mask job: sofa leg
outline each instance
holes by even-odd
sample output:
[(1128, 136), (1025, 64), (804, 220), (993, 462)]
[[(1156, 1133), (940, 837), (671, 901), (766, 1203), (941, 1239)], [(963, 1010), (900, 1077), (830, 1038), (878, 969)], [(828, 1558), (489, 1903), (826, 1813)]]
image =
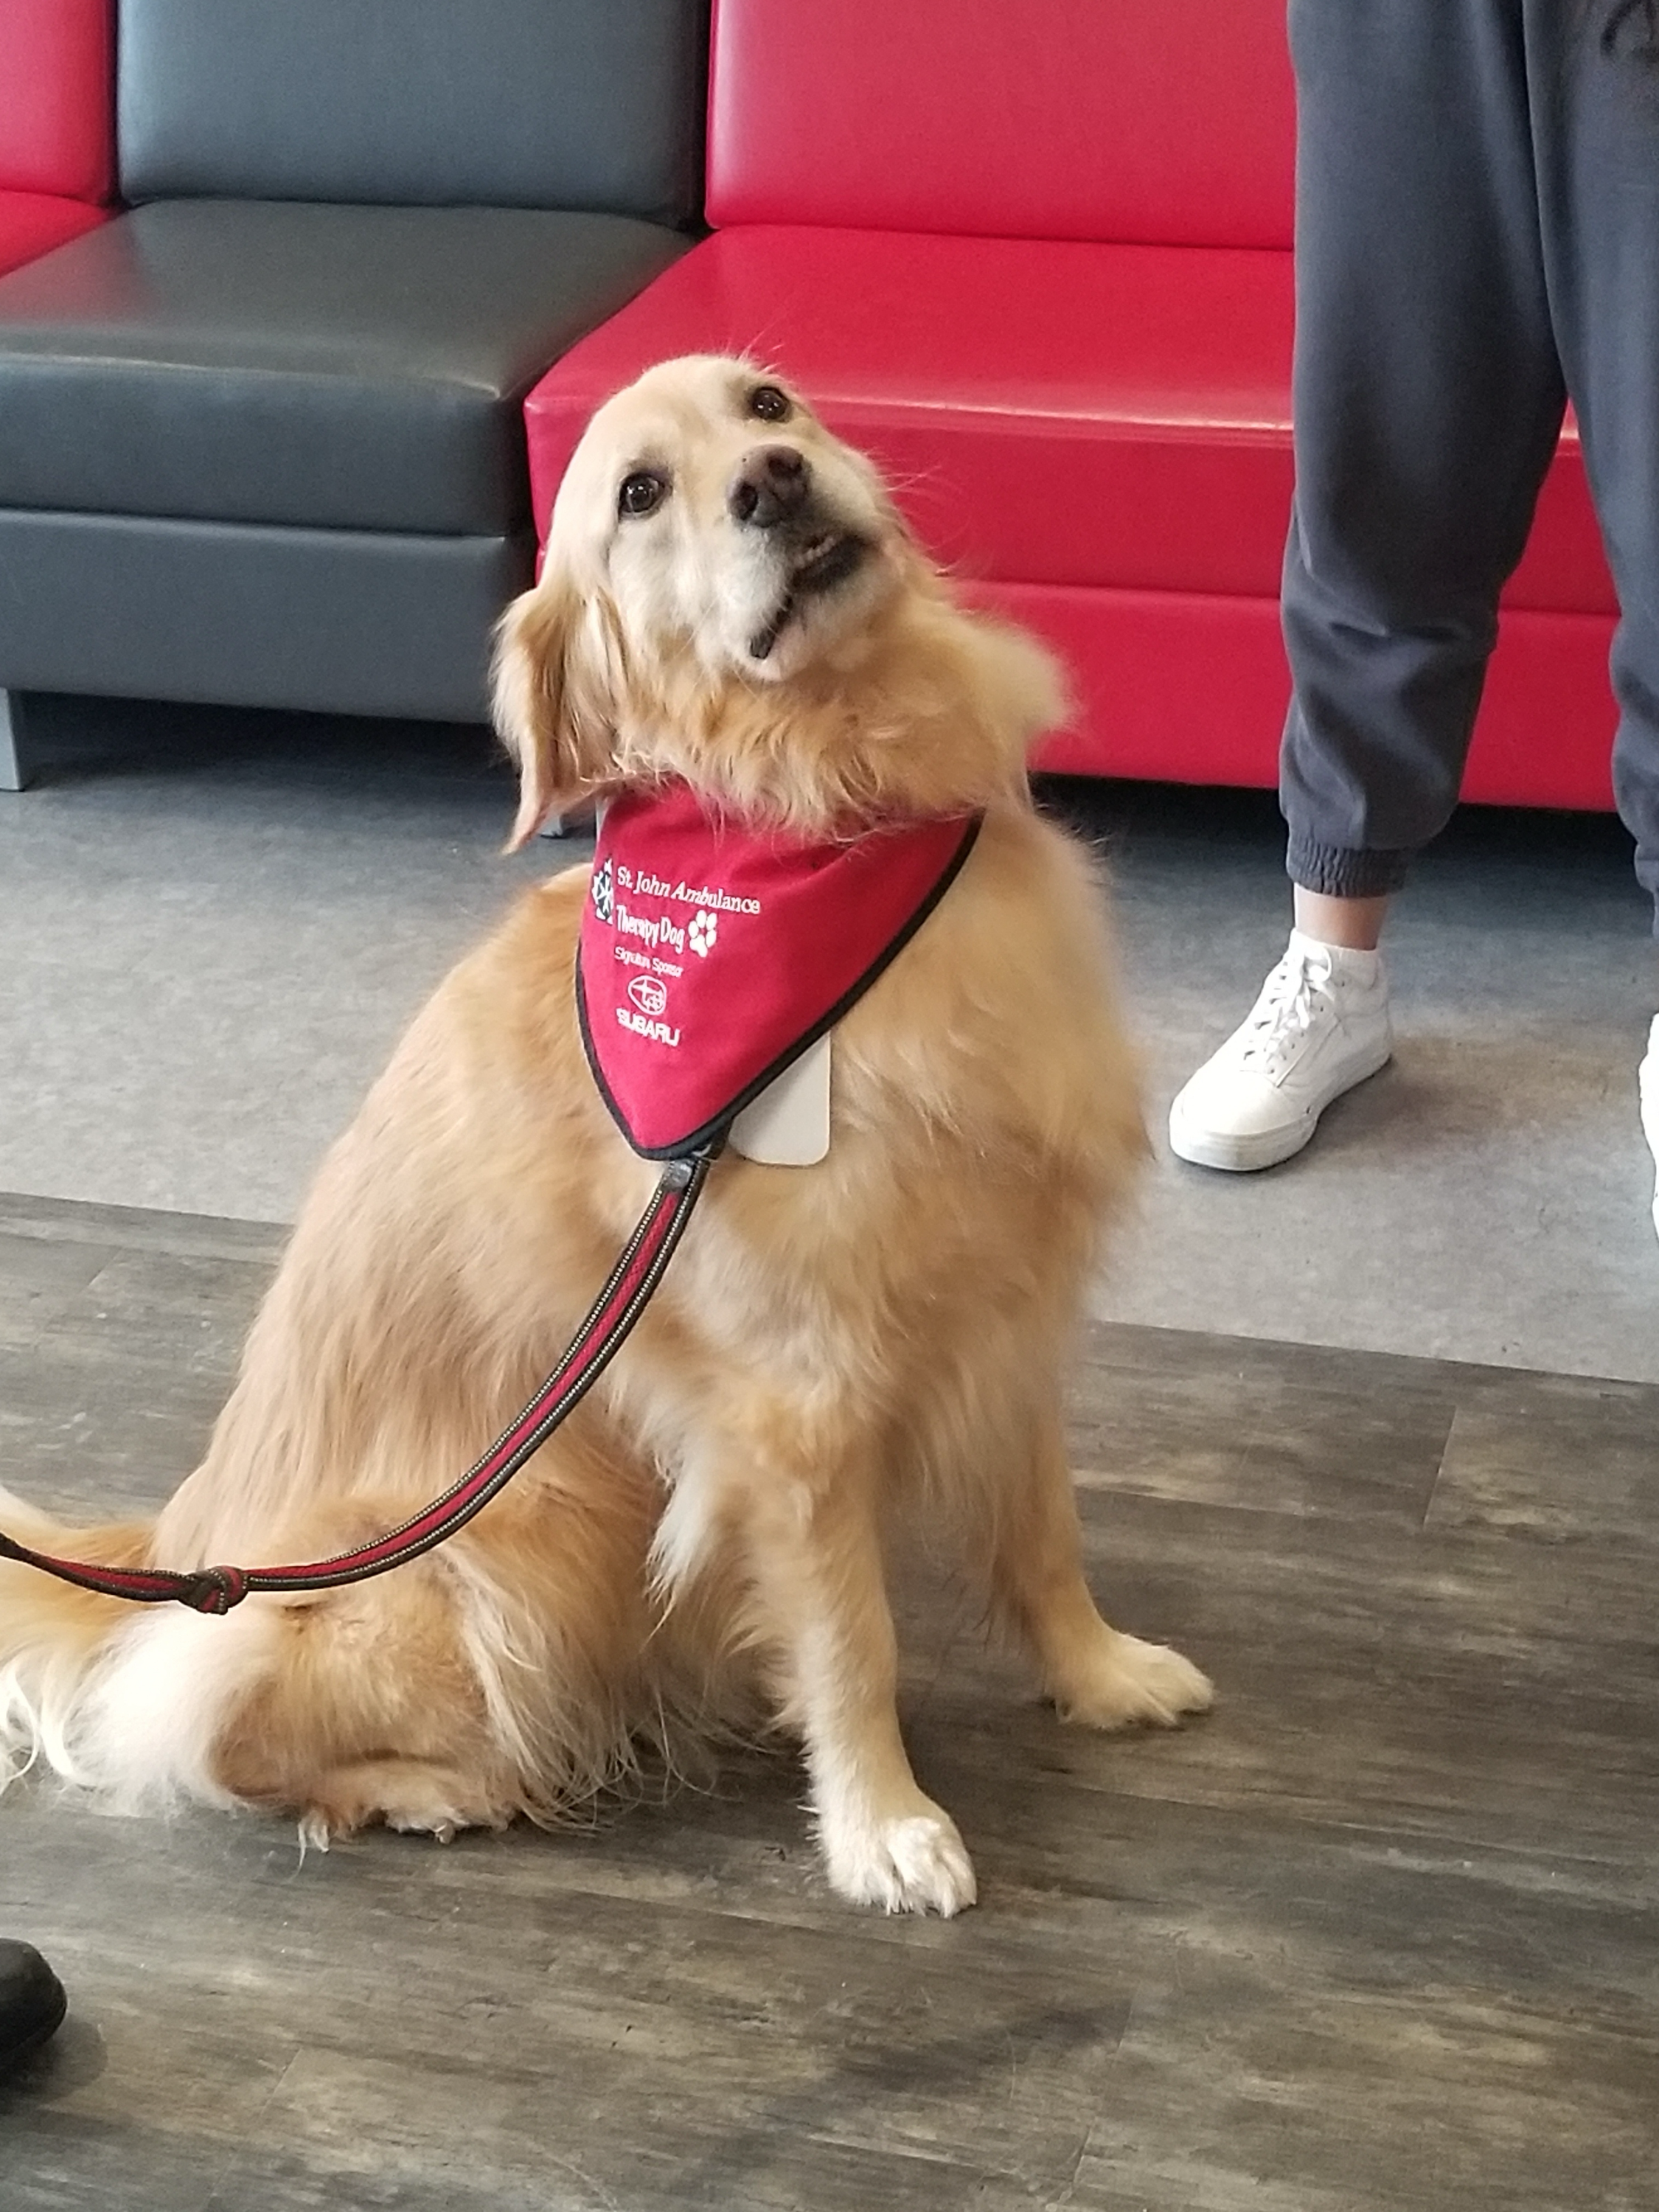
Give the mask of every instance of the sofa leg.
[(22, 694), (0, 689), (0, 790), (19, 792), (27, 787), (33, 767), (27, 750)]

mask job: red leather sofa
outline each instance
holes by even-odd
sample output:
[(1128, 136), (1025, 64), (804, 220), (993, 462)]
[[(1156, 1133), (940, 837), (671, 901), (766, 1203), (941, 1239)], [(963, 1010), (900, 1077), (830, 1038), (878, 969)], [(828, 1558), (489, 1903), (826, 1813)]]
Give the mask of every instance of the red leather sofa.
[(27, 262), (106, 221), (113, 179), (112, 0), (0, 0), (0, 275)]
[[(1079, 712), (1042, 757), (1053, 770), (1210, 782), (1271, 785), (1288, 689), (1276, 599), (1291, 483), (1289, 412), (1294, 102), (1281, 0), (716, 0), (710, 94), (707, 211), (714, 233), (557, 362), (527, 402), (534, 512), (544, 532), (554, 489), (591, 407), (656, 358), (696, 349), (748, 350), (799, 381), (836, 428), (875, 453), (924, 539), (984, 598), (1052, 640), (1074, 672)], [(1607, 807), (1613, 710), (1605, 668), (1615, 605), (1570, 425), (1506, 610), (1465, 789), (1468, 798), (1510, 804)]]

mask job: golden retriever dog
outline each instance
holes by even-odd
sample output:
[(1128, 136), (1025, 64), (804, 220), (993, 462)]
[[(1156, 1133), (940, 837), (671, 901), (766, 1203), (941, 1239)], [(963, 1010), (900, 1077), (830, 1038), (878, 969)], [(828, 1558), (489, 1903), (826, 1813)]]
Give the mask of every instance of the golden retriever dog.
[[(799, 1738), (828, 1881), (848, 1900), (950, 1916), (975, 1900), (975, 1875), (955, 1824), (913, 1776), (896, 1717), (897, 1650), (884, 1569), (890, 1534), (907, 1513), (951, 1542), (1065, 1717), (1096, 1728), (1172, 1723), (1212, 1695), (1184, 1657), (1109, 1627), (1086, 1588), (1062, 1425), (1062, 1380), (1103, 1230), (1146, 1148), (1133, 1066), (1115, 1015), (1101, 888), (1084, 852), (1032, 811), (1025, 754), (1063, 710), (1054, 667), (1030, 639), (964, 611), (915, 544), (874, 471), (778, 380), (737, 360), (701, 356), (658, 366), (597, 411), (559, 491), (543, 576), (505, 615), (497, 643), (497, 720), (522, 774), (515, 845), (553, 811), (675, 779), (744, 820), (828, 836), (860, 820), (984, 811), (979, 840), (941, 902), (833, 1032), (830, 1151), (811, 1167), (721, 1156), (656, 1299), (592, 1394), (501, 1498), (441, 1550), (381, 1579), (310, 1596), (255, 1596), (224, 1618), (121, 1605), (0, 1564), (0, 1746), (14, 1771), (34, 1758), (129, 1806), (185, 1798), (284, 1810), (319, 1844), (374, 1822), (436, 1834), (559, 1815), (624, 1777), (646, 1743), (667, 1750), (763, 1720)], [(255, 1565), (330, 1555), (399, 1523), (451, 1483), (532, 1395), (571, 1335), (656, 1184), (608, 1114), (583, 1057), (572, 973), (589, 871), (572, 868), (531, 891), (422, 1010), (312, 1188), (204, 1459), (151, 1525), (70, 1530), (2, 1496), (0, 1525), (35, 1547), (125, 1564)]]

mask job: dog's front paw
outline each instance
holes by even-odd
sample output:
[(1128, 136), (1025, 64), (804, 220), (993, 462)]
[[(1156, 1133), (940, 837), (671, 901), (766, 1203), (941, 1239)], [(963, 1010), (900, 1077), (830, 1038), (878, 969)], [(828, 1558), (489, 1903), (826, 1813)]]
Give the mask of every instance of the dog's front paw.
[(838, 1893), (855, 1903), (875, 1905), (888, 1912), (933, 1912), (948, 1919), (976, 1901), (976, 1886), (972, 1865), (956, 1826), (940, 1808), (919, 1793), (904, 1809), (879, 1815), (824, 1817), (822, 1825), (822, 1839), (830, 1882)]
[(1117, 1729), (1137, 1724), (1176, 1727), (1183, 1715), (1207, 1711), (1213, 1702), (1214, 1690), (1206, 1676), (1174, 1649), (1113, 1632), (1109, 1643), (1079, 1680), (1055, 1692), (1055, 1701), (1063, 1719), (1104, 1729)]

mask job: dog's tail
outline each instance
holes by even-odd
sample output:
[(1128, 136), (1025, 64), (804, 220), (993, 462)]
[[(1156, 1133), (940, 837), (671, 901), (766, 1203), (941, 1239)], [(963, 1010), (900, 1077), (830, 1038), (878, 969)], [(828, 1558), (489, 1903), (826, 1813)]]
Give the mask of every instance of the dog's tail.
[[(222, 1803), (233, 1802), (210, 1773), (210, 1753), (227, 1702), (244, 1670), (205, 1663), (201, 1631), (214, 1625), (175, 1606), (135, 1605), (80, 1589), (14, 1562), (0, 1560), (0, 1791), (27, 1768), (43, 1763), (70, 1783), (96, 1790), (123, 1810), (188, 1795)], [(30, 1548), (106, 1565), (134, 1568), (153, 1565), (151, 1527), (143, 1523), (67, 1530), (0, 1489), (0, 1526)], [(246, 1632), (222, 1642), (244, 1644)]]

